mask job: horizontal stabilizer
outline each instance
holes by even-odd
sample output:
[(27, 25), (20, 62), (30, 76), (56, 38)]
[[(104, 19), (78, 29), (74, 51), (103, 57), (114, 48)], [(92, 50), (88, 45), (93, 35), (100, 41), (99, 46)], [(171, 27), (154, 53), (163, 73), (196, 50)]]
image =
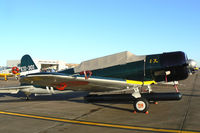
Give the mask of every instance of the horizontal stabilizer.
[(33, 86), (15, 86), (17, 87), (12, 87), (0, 88), (0, 93), (6, 93), (13, 94), (17, 94), (20, 90), (30, 88)]

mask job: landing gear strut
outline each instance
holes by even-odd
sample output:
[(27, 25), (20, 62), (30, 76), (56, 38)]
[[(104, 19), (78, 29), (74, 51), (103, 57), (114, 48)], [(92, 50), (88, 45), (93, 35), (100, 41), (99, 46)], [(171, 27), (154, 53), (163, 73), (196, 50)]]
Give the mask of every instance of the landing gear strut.
[(27, 102), (30, 98), (27, 94), (26, 99)]
[[(147, 111), (149, 107), (149, 101), (147, 101), (147, 99), (142, 97), (141, 95), (138, 87), (132, 89), (135, 91), (133, 92), (132, 95), (135, 99), (133, 103), (134, 109), (135, 109), (134, 113), (138, 112), (142, 112), (148, 114), (148, 111)], [(151, 87), (149, 86), (148, 85), (148, 89), (147, 89), (149, 93), (152, 91)]]
[(26, 101), (30, 100), (30, 95), (32, 94), (28, 93), (25, 93), (26, 97)]

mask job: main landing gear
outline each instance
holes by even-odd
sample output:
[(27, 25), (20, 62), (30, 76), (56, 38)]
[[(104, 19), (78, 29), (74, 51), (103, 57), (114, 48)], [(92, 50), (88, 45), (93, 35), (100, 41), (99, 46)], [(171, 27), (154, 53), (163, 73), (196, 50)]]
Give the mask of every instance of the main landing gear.
[(149, 102), (144, 98), (138, 98), (134, 101), (133, 105), (135, 110), (134, 113), (139, 112), (145, 113), (148, 114), (149, 104)]
[[(139, 112), (145, 113), (148, 114), (149, 102), (146, 98), (142, 98), (140, 93), (139, 88), (134, 88), (134, 93), (132, 93), (132, 95), (135, 99), (134, 103), (133, 101), (133, 106), (135, 110), (134, 113)], [(151, 87), (149, 86), (148, 85), (148, 89), (147, 89), (149, 93), (152, 91)]]

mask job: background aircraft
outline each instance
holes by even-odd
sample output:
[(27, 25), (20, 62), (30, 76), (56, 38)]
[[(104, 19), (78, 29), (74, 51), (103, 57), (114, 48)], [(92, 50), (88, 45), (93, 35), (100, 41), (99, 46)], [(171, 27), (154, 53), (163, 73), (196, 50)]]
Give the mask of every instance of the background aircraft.
[(199, 67), (197, 67), (197, 62), (191, 59), (188, 60), (189, 67), (190, 69), (189, 70), (190, 74), (192, 74), (196, 73), (199, 69)]
[[(151, 85), (155, 84), (158, 82), (172, 82), (186, 79), (191, 71), (195, 66), (188, 61), (184, 52), (180, 52), (182, 51), (142, 56), (137, 56), (129, 52), (123, 52), (107, 56), (83, 62), (78, 66), (74, 68), (68, 69), (61, 71), (52, 73), (46, 72), (39, 72), (35, 64), (29, 55), (24, 55), (21, 60), (21, 80), (20, 78), (21, 87), (0, 88), (0, 93), (17, 93), (20, 91), (24, 92), (27, 96), (27, 100), (29, 96), (32, 93), (36, 95), (64, 93), (74, 91), (102, 92), (120, 92), (130, 90), (132, 91), (132, 98), (134, 107), (137, 112), (147, 112), (149, 105), (149, 100), (153, 99), (155, 101), (162, 97), (162, 99), (173, 100), (174, 93), (152, 93)], [(147, 87), (147, 92), (143, 93), (141, 88), (145, 86)], [(176, 99), (180, 99), (180, 93), (175, 93)], [(150, 99), (146, 97), (151, 97)]]
[(8, 79), (8, 77), (15, 77), (17, 80), (19, 75), (20, 77), (20, 69), (17, 67), (7, 68), (9, 67), (2, 67), (0, 70), (0, 77), (4, 77), (4, 80), (7, 81)]

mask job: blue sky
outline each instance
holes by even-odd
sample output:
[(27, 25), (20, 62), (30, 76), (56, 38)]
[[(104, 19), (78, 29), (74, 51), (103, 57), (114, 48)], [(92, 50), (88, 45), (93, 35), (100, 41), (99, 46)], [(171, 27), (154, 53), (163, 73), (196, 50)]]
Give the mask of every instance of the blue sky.
[(152, 54), (180, 50), (186, 52), (188, 56), (200, 62), (200, 0), (0, 0), (0, 65), (6, 65), (6, 60), (12, 60), (19, 59), (25, 54), (30, 54), (33, 58), (42, 59), (46, 59), (63, 60), (72, 63), (79, 63), (82, 61), (127, 50), (138, 55)]

